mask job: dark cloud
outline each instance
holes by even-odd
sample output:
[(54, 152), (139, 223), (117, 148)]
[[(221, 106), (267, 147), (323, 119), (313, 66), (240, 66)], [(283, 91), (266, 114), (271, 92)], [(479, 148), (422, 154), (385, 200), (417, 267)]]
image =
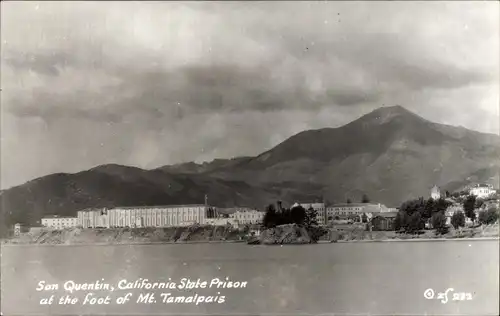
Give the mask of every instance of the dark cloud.
[(326, 96), (333, 104), (341, 106), (350, 106), (362, 104), (368, 104), (379, 101), (381, 96), (375, 91), (369, 92), (362, 89), (358, 90), (353, 89), (349, 90), (332, 89), (328, 90)]
[[(338, 105), (349, 106), (377, 101), (379, 97), (376, 91), (368, 91), (362, 87), (335, 87), (320, 91), (311, 91), (305, 87), (305, 81), (291, 82), (285, 80), (276, 82), (269, 69), (247, 69), (234, 65), (222, 65), (196, 66), (192, 65), (174, 69), (168, 72), (162, 72), (158, 70), (128, 73), (121, 71), (121, 83), (95, 94), (89, 92), (79, 91), (69, 94), (48, 93), (34, 90), (31, 98), (24, 100), (21, 96), (14, 106), (8, 107), (11, 113), (20, 117), (38, 116), (48, 120), (56, 120), (71, 117), (99, 121), (119, 122), (139, 114), (150, 120), (169, 120), (180, 119), (192, 113), (270, 111), (300, 109), (310, 111), (318, 111), (321, 107)], [(103, 101), (103, 93), (114, 98), (101, 106), (91, 106)]]
[(56, 52), (43, 54), (27, 52), (22, 52), (24, 53), (14, 55), (8, 54), (3, 59), (5, 60), (6, 64), (18, 71), (29, 70), (47, 76), (55, 76), (59, 75), (61, 69), (74, 62), (74, 59), (68, 54), (60, 52)]

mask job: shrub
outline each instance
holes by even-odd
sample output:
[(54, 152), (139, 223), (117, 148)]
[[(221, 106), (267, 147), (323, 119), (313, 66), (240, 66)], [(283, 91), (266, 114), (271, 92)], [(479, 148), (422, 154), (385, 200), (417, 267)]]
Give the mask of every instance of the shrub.
[(434, 229), (435, 227), (437, 235), (438, 234), (446, 234), (448, 231), (448, 227), (446, 224), (446, 218), (443, 212), (438, 212), (432, 215), (432, 223)]
[(328, 230), (322, 227), (318, 226), (309, 226), (307, 229), (309, 235), (312, 241), (316, 242), (324, 235), (328, 233)]
[(479, 212), (479, 216), (478, 218), (480, 223), (483, 224), (492, 224), (496, 222), (498, 220), (499, 216), (499, 210), (496, 208), (492, 207), (487, 210)]
[(455, 212), (452, 217), (451, 219), (451, 223), (454, 228), (456, 229), (460, 227), (465, 227), (465, 214), (462, 212)]

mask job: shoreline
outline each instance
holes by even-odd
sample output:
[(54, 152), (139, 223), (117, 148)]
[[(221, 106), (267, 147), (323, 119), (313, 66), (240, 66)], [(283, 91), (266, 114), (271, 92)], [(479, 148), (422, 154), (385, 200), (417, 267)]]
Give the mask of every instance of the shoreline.
[(33, 243), (1, 243), (1, 246), (57, 246), (120, 246), (143, 245), (157, 245), (161, 244), (174, 245), (201, 244), (216, 244), (239, 243), (247, 243), (243, 240), (231, 240), (229, 241), (184, 241), (180, 242), (170, 241), (149, 241), (127, 242), (110, 242), (88, 243), (59, 243), (55, 244), (45, 243), (41, 244)]
[(394, 239), (372, 240), (340, 240), (336, 242), (324, 241), (320, 241), (317, 243), (353, 243), (376, 242), (434, 242), (457, 241), (476, 241), (495, 240), (500, 241), (500, 237), (468, 237), (466, 238), (422, 238)]
[[(63, 246), (123, 246), (146, 245), (181, 245), (204, 244), (236, 244), (238, 243), (250, 246), (275, 246), (292, 245), (296, 246), (296, 244), (276, 244), (270, 245), (260, 244), (254, 245), (248, 244), (243, 240), (232, 240), (230, 241), (196, 241), (174, 242), (157, 242), (153, 241), (149, 242), (134, 242), (112, 243), (114, 242), (106, 243), (92, 243), (56, 244), (16, 243), (1, 243), (1, 247), (32, 246), (52, 247)], [(302, 245), (329, 244), (342, 243), (373, 243), (396, 242), (435, 242), (458, 241), (500, 241), (500, 237), (471, 237), (466, 238), (425, 238), (403, 239), (364, 240), (340, 240), (335, 242), (325, 240), (310, 244), (299, 244)]]

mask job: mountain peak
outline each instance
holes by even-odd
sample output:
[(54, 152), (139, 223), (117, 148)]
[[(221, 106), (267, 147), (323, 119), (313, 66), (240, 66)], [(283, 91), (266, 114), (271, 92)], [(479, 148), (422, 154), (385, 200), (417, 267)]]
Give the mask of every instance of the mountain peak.
[(410, 115), (415, 116), (417, 115), (404, 107), (400, 105), (396, 105), (392, 106), (385, 106), (378, 108), (371, 112), (371, 113), (376, 114), (378, 114), (382, 116), (393, 115)]
[(391, 121), (395, 118), (406, 118), (413, 119), (424, 120), (423, 118), (410, 111), (404, 107), (400, 105), (393, 106), (386, 106), (378, 108), (367, 114), (363, 116), (358, 120), (365, 123), (369, 122), (373, 123), (380, 124), (386, 123)]

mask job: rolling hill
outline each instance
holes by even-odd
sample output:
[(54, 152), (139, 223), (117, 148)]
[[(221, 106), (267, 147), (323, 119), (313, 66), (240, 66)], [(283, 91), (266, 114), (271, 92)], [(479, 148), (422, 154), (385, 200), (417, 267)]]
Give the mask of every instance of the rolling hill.
[(245, 157), (230, 159), (219, 159), (203, 164), (189, 163), (166, 166), (152, 170), (147, 170), (117, 165), (104, 165), (74, 174), (52, 174), (3, 191), (0, 196), (2, 223), (9, 224), (16, 222), (34, 223), (46, 214), (74, 215), (78, 209), (100, 206), (203, 203), (205, 194), (209, 195), (210, 204), (220, 206), (242, 205), (261, 208), (265, 205), (279, 199), (290, 202), (297, 200), (343, 202), (348, 198), (357, 201), (364, 192), (374, 201), (397, 207), (405, 199), (429, 195), (430, 189), (435, 184), (450, 192), (473, 182), (488, 182), (498, 187), (500, 160), (500, 136), (481, 133), (463, 128), (433, 123), (399, 106), (380, 108), (340, 127), (304, 131), (291, 137), (273, 148), (255, 157)]

